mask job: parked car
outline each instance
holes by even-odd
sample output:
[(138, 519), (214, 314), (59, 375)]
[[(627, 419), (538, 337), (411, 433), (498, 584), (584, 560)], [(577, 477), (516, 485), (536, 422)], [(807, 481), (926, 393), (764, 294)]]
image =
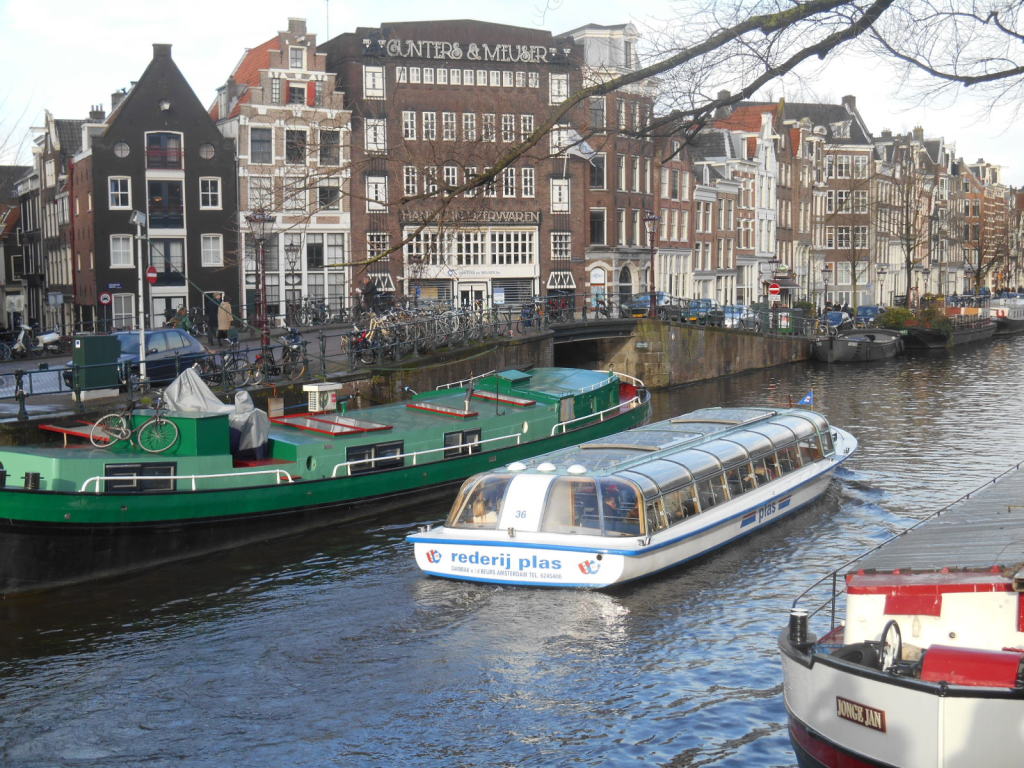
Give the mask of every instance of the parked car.
[[(204, 345), (184, 329), (176, 328), (163, 328), (146, 331), (146, 357), (147, 377), (154, 382), (168, 382), (173, 380), (178, 374), (198, 361), (208, 357), (211, 353)], [(130, 374), (137, 377), (139, 373), (139, 334), (133, 330), (110, 334), (118, 339), (121, 351), (117, 363), (129, 365)], [(72, 362), (68, 361), (62, 373), (65, 384), (72, 388)]]
[(686, 322), (697, 323), (703, 325), (722, 325), (724, 321), (724, 313), (721, 306), (716, 300), (708, 298), (690, 300), (684, 318)]
[[(659, 290), (656, 294), (656, 311), (659, 318), (665, 320), (681, 320), (683, 313), (683, 302), (679, 299)], [(649, 315), (650, 301), (651, 297), (650, 293), (634, 295), (625, 308), (624, 315), (628, 317), (645, 317)]]
[(723, 308), (723, 327), (757, 330), (760, 330), (760, 322), (757, 313), (749, 307), (745, 305), (728, 305)]

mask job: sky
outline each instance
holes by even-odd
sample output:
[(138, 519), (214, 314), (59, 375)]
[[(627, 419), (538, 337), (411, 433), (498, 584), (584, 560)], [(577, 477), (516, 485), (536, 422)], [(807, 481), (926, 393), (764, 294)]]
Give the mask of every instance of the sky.
[[(109, 111), (111, 94), (138, 79), (152, 57), (152, 43), (171, 43), (173, 58), (202, 102), (208, 106), (247, 48), (255, 47), (287, 27), (287, 17), (305, 18), (309, 29), (321, 42), (359, 26), (377, 26), (384, 22), (466, 18), (563, 32), (588, 23), (606, 24), (634, 23), (640, 30), (663, 27), (666, 20), (685, 19), (670, 0), (490, 0), (472, 3), (461, 0), (379, 0), (361, 3), (339, 0), (247, 0), (177, 0), (171, 3), (148, 0), (0, 0), (0, 70), (8, 75), (0, 85), (0, 164), (25, 163), (30, 159), (29, 127), (42, 125), (45, 108), (61, 119), (84, 119), (94, 104)], [(1024, 187), (1024, 124), (1011, 109), (989, 113), (965, 97), (924, 107), (896, 97), (898, 85), (891, 63), (842, 55), (831, 60), (823, 72), (808, 73), (802, 82), (774, 83), (760, 97), (838, 103), (844, 94), (853, 94), (869, 130), (876, 135), (886, 128), (902, 133), (920, 124), (928, 137), (944, 136), (969, 163), (981, 158), (1003, 167), (1004, 183)]]

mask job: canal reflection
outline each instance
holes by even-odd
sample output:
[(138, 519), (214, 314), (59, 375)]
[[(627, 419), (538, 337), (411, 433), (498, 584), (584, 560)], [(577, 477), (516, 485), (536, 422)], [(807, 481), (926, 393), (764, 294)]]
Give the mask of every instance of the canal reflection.
[(791, 766), (775, 641), (793, 596), (840, 562), (988, 479), (1024, 455), (1019, 405), (1024, 387), (1023, 340), (1006, 340), (947, 356), (907, 358), (869, 366), (789, 366), (659, 393), (655, 400), (657, 418), (709, 405), (786, 405), (813, 389), (817, 408), (859, 437), (861, 445), (822, 501), (798, 516), (690, 566), (608, 593), (506, 588), (423, 578), (403, 537), (420, 523), (443, 520), (446, 505), (422, 506), (401, 517), (274, 541), (121, 579), (0, 601), (0, 766), (20, 768), (139, 766), (366, 766), (447, 765), (613, 766), (634, 764)]

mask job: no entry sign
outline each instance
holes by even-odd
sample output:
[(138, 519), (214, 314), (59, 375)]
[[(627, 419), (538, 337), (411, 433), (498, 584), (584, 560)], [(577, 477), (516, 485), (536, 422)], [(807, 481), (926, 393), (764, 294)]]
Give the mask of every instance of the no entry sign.
[(156, 283), (158, 274), (155, 266), (151, 265), (146, 270), (146, 281), (152, 285)]
[(768, 288), (769, 295), (779, 295), (781, 291), (780, 285), (777, 283), (771, 283)]

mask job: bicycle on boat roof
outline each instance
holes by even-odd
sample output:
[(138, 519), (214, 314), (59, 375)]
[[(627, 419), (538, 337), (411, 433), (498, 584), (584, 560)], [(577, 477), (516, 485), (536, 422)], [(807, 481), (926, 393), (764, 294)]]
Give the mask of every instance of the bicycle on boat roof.
[(135, 428), (131, 426), (134, 411), (138, 404), (133, 400), (128, 402), (119, 412), (107, 414), (98, 419), (90, 431), (90, 440), (97, 448), (107, 448), (120, 441), (130, 441), (134, 435), (137, 446), (148, 453), (162, 453), (176, 444), (179, 438), (179, 427), (164, 415), (164, 405), (162, 391), (155, 394), (153, 408), (155, 414)]

